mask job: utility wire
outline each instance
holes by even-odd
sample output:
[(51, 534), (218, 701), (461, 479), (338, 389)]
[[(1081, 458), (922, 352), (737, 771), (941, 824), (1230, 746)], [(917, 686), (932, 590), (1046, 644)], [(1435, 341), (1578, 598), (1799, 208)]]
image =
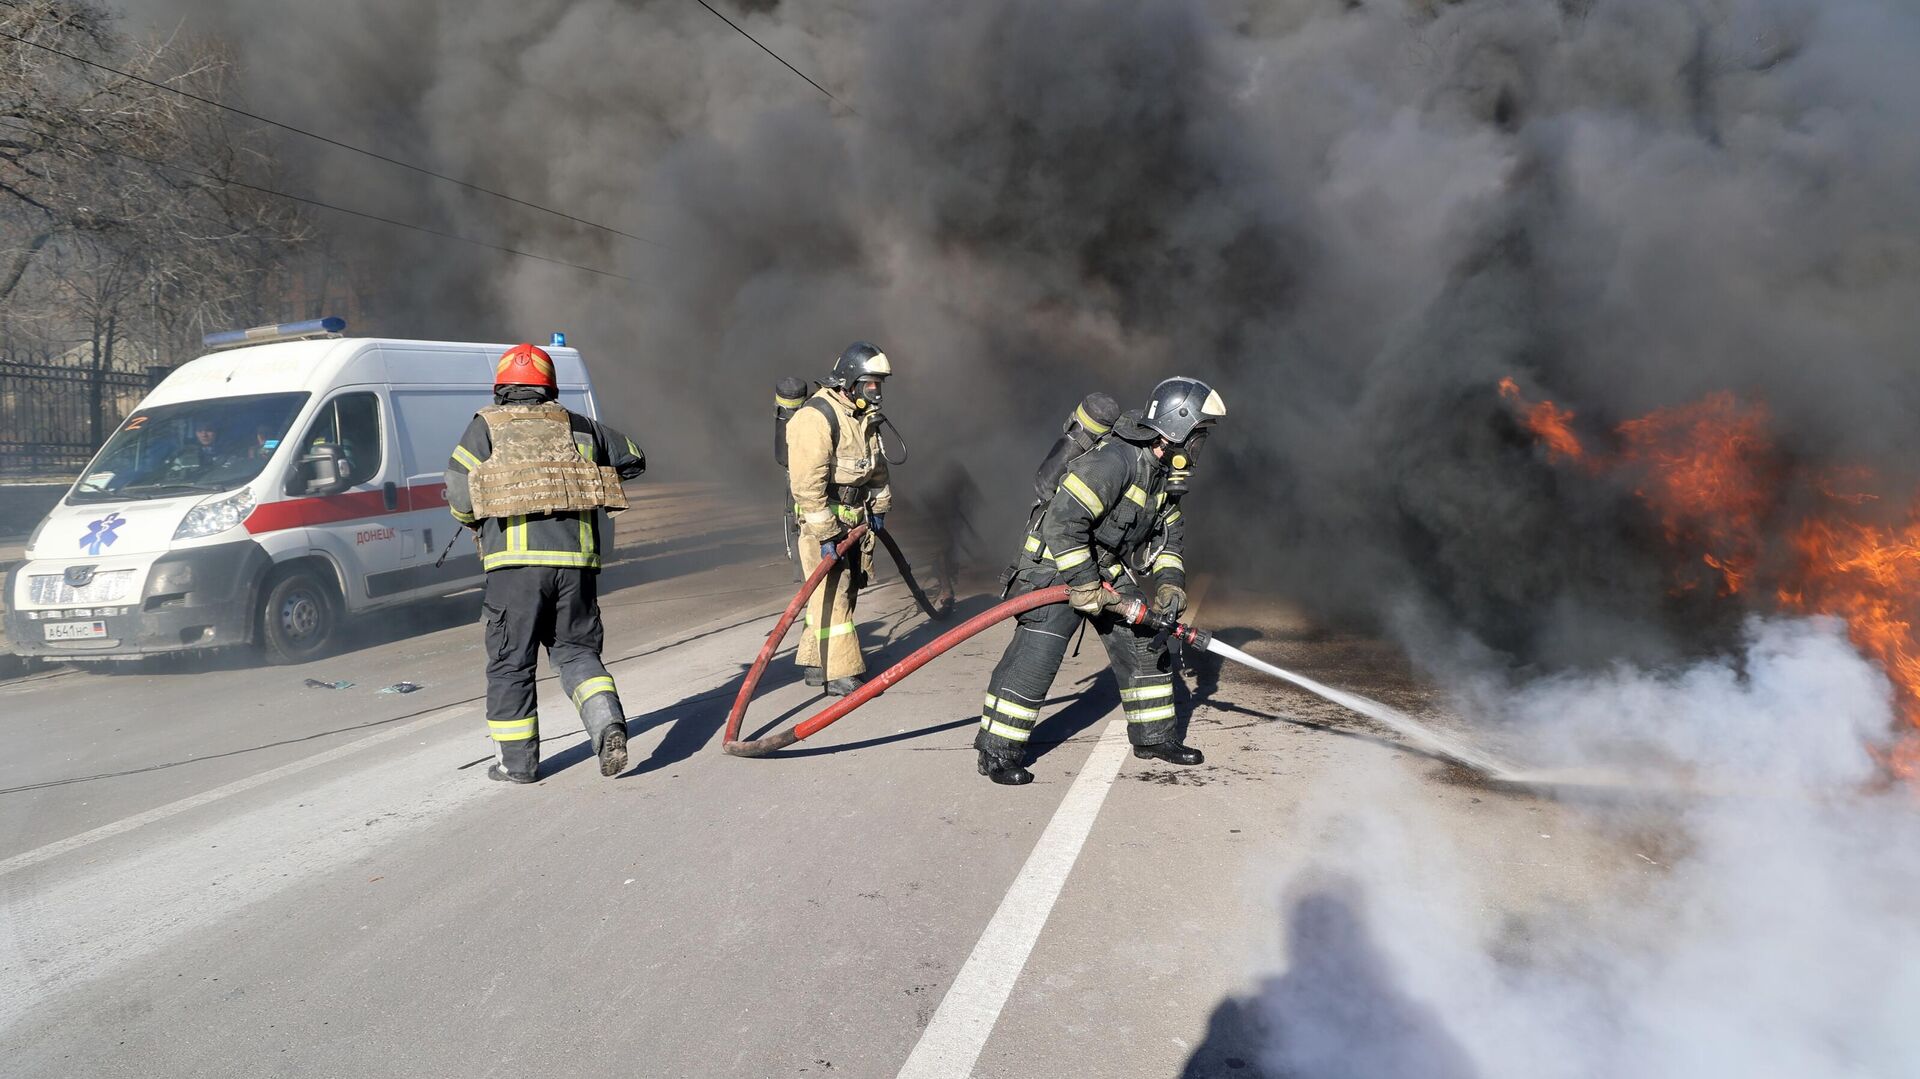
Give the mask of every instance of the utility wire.
[(136, 82), (336, 147), (344, 149), (474, 191), (550, 214), (570, 221), (641, 242), (658, 246), (659, 242), (517, 197), (280, 121), (111, 66), (1, 29), (0, 36)]
[(704, 0), (695, 0), (699, 4), (768, 54), (821, 93), (843, 107), (852, 115), (860, 115), (852, 107), (841, 101), (834, 95), (750, 34), (743, 28)]
[(144, 163), (158, 168), (303, 204), (441, 238), (448, 239), (520, 257), (528, 258), (618, 280), (633, 282), (635, 278), (588, 266), (371, 213), (190, 168), (180, 165), (57, 135), (50, 135), (8, 119), (0, 122), (1, 126), (90, 150)]

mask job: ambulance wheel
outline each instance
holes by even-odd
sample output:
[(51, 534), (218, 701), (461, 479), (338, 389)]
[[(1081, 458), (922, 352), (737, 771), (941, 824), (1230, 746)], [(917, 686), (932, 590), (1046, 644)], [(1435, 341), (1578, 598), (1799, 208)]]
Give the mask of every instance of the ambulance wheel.
[(339, 618), (330, 586), (310, 570), (296, 569), (278, 578), (267, 591), (261, 610), (261, 640), (265, 658), (273, 664), (294, 664), (318, 658), (324, 654), (331, 642)]

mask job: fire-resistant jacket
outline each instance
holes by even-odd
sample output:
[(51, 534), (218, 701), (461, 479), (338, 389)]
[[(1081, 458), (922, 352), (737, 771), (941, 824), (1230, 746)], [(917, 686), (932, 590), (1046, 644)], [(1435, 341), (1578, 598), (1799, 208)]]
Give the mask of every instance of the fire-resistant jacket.
[[(874, 412), (856, 412), (848, 398), (836, 389), (822, 388), (787, 421), (789, 485), (806, 535), (824, 540), (863, 520), (865, 512), (887, 513), (891, 504), (889, 476)], [(820, 401), (833, 410), (838, 420), (838, 443), (833, 442), (829, 422), (811, 402)], [(857, 503), (864, 498), (864, 509)]]
[[(483, 569), (490, 570), (510, 566), (534, 566), (597, 569), (601, 564), (600, 511), (553, 513), (477, 518), (473, 514), (469, 474), (492, 454), (491, 429), (477, 413), (454, 449), (445, 474), (447, 503), (455, 519), (479, 530)], [(645, 471), (644, 455), (631, 439), (608, 426), (568, 410), (573, 441), (582, 458), (616, 470), (622, 480), (638, 477)]]
[(1080, 584), (1097, 579), (1119, 580), (1128, 569), (1151, 577), (1154, 587), (1165, 582), (1184, 588), (1184, 516), (1177, 501), (1170, 501), (1164, 489), (1169, 469), (1146, 447), (1110, 434), (1072, 464), (1049, 502), (1036, 530), (1028, 535), (1024, 548), (1029, 561), (1054, 567), (1059, 583)]

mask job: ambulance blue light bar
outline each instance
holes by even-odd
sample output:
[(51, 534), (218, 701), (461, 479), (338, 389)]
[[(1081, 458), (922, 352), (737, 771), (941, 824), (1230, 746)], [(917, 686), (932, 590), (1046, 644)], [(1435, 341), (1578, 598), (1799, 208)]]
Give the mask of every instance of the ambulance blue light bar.
[(265, 325), (246, 329), (207, 334), (203, 338), (204, 347), (214, 349), (325, 336), (337, 336), (344, 332), (347, 324), (343, 318), (330, 316), (318, 319), (291, 323)]

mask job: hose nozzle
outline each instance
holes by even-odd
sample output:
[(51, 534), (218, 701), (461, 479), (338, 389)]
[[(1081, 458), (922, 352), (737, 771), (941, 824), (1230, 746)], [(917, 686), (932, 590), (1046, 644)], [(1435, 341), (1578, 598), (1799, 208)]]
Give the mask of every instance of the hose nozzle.
[(1194, 647), (1205, 650), (1212, 636), (1206, 631), (1182, 624), (1176, 618), (1156, 612), (1142, 599), (1122, 597), (1110, 584), (1105, 586), (1114, 595), (1109, 608), (1124, 624), (1150, 627), (1160, 634)]

